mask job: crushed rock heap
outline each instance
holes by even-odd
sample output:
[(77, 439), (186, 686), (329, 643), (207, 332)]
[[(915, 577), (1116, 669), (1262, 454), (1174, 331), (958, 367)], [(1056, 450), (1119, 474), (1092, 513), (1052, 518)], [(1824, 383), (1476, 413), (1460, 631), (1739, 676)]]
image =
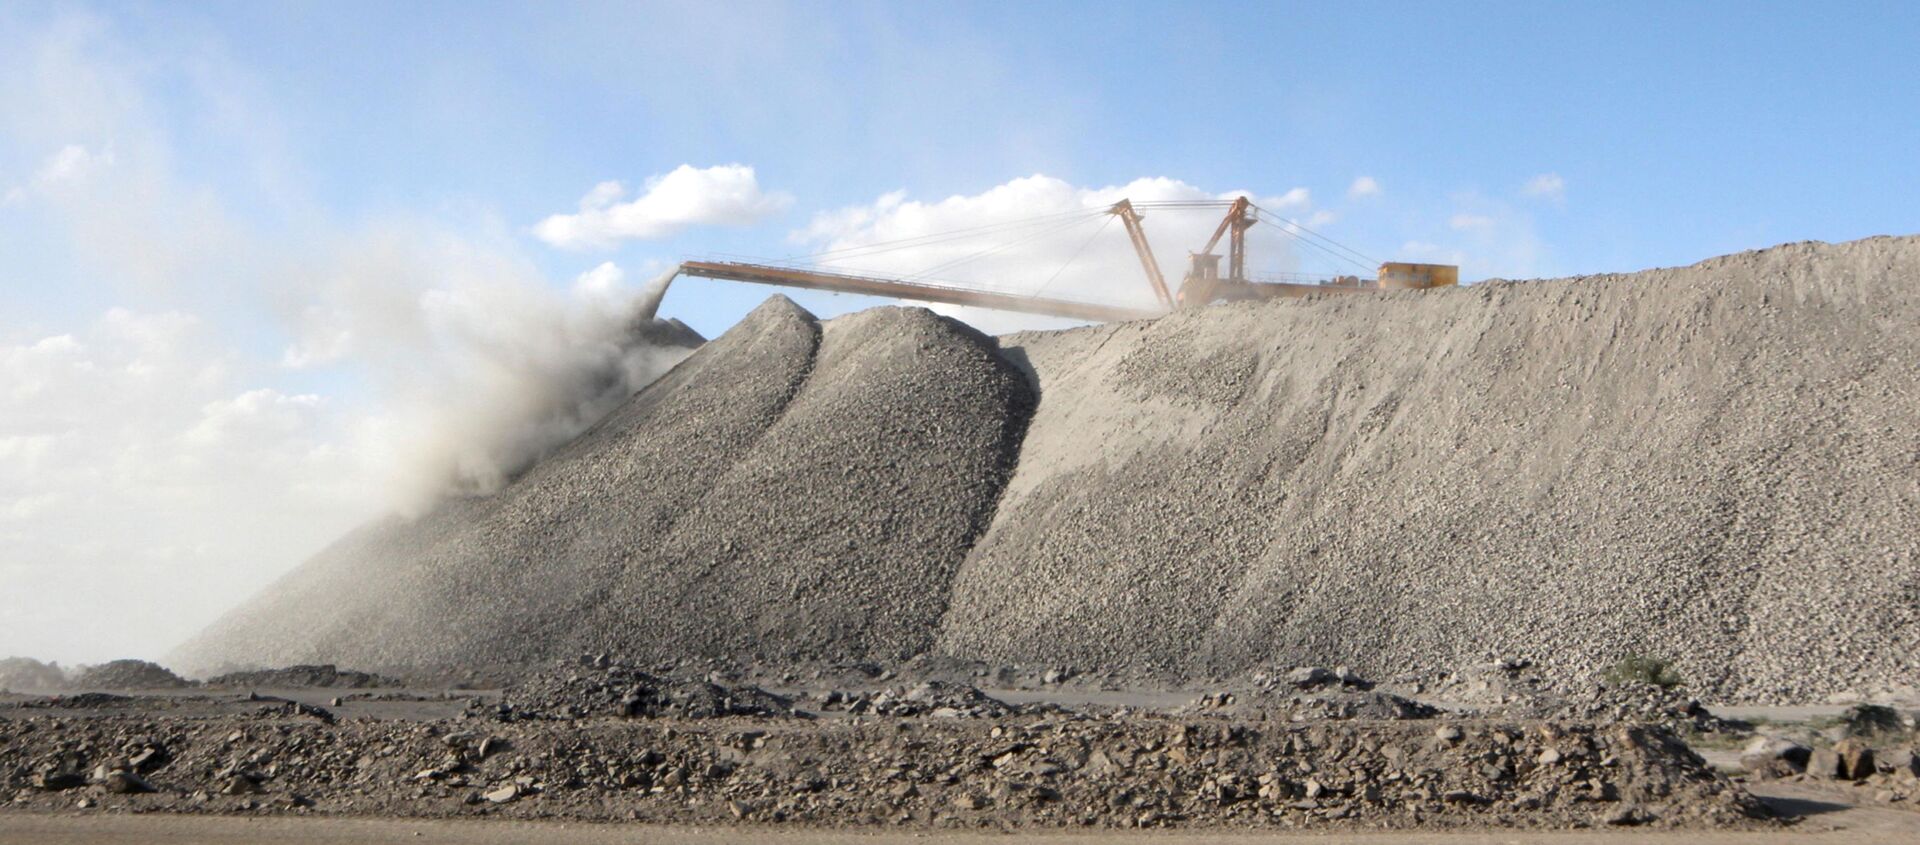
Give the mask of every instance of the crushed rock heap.
[(560, 664), (536, 673), (505, 691), (501, 702), (495, 705), (475, 705), (479, 712), (505, 720), (548, 719), (566, 720), (601, 717), (706, 719), (727, 716), (753, 716), (774, 717), (795, 715), (789, 700), (753, 686), (728, 687), (702, 680), (661, 678), (602, 655)]
[(84, 667), (68, 683), (69, 689), (80, 690), (176, 689), (192, 686), (193, 682), (183, 679), (170, 670), (152, 662), (134, 659), (121, 659), (94, 666)]
[(696, 656), (748, 661), (896, 660), (915, 655), (1177, 675), (1227, 675), (1273, 666), (1344, 663), (1371, 677), (1397, 677), (1526, 654), (1550, 685), (1574, 686), (1632, 654), (1671, 659), (1693, 694), (1735, 700), (1807, 700), (1910, 680), (1920, 653), (1920, 429), (1920, 238), (1787, 245), (1671, 269), (1531, 283), (1492, 282), (1451, 290), (1245, 303), (1181, 312), (1159, 320), (990, 339), (920, 309), (879, 308), (823, 324), (778, 296), (495, 496), (447, 503), (419, 521), (383, 521), (350, 535), (182, 648), (184, 666), (332, 661), (395, 672), (469, 665), (528, 665), (587, 650), (651, 660)]
[(402, 686), (402, 681), (371, 673), (341, 669), (331, 664), (299, 665), (281, 668), (227, 673), (207, 679), (205, 685), (212, 688), (267, 687), (290, 688), (329, 688), (364, 689)]

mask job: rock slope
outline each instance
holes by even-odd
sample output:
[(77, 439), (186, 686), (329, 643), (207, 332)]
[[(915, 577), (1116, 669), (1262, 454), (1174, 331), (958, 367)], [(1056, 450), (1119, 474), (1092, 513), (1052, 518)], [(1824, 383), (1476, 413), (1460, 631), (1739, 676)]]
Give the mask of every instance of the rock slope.
[(1920, 293), (1920, 238), (1881, 238), (1846, 244), (1798, 244), (1711, 260), (1692, 267), (1534, 283), (1487, 283), (1455, 290), (1226, 306), (1139, 323), (1004, 338), (1008, 351), (1037, 374), (1042, 400), (994, 524), (959, 572), (939, 648), (992, 660), (1225, 672), (1267, 666), (1345, 663), (1373, 676), (1453, 668), (1497, 656), (1525, 656), (1560, 681), (1586, 677), (1628, 654), (1671, 658), (1699, 694), (1801, 701), (1842, 689), (1912, 681), (1920, 657)]
[(417, 520), (390, 519), (347, 537), (179, 650), (176, 661), (198, 669), (326, 662), (413, 674), (525, 666), (590, 649), (651, 658), (751, 654), (773, 660), (838, 654), (890, 660), (926, 650), (945, 605), (944, 585), (990, 518), (1033, 402), (1029, 384), (978, 332), (920, 309), (877, 309), (833, 324), (830, 331), (787, 299), (777, 296), (572, 442), (491, 497), (451, 501)]
[(1342, 663), (1377, 677), (1450, 670), (1496, 658), (1529, 658), (1551, 683), (1574, 685), (1629, 654), (1672, 659), (1696, 695), (1791, 702), (1913, 680), (1920, 640), (1920, 238), (1879, 238), (1845, 244), (1796, 244), (1638, 274), (1221, 306), (1143, 322), (987, 339), (918, 309), (879, 309), (820, 326), (778, 298), (492, 499), (456, 502), (415, 523), (387, 522), (352, 535), (180, 652), (188, 667), (328, 661), (380, 670), (537, 661), (591, 649), (644, 659), (896, 659), (915, 654), (1180, 676)]

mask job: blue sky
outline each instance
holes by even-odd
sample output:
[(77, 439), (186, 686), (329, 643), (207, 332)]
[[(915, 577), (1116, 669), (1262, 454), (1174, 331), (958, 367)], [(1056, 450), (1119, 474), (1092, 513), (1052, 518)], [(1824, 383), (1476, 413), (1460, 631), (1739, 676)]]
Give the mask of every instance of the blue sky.
[[(1243, 190), (1373, 257), (1459, 261), (1466, 278), (1555, 276), (1671, 265), (1781, 242), (1920, 232), (1920, 6), (1908, 3), (1245, 3), (7, 3), (0, 11), (0, 372), (11, 384), (0, 418), (0, 600), (0, 650), (97, 660), (146, 647), (107, 635), (74, 642), (42, 632), (106, 607), (179, 637), (381, 506), (395, 455), (462, 432), (444, 409), (570, 365), (569, 348), (605, 342), (603, 311), (681, 256), (726, 253), (777, 256), (1131, 195), (1212, 196)], [(663, 310), (714, 336), (772, 292), (767, 288), (682, 279)], [(542, 221), (581, 220), (581, 200), (609, 181), (602, 212), (630, 203), (639, 223), (602, 224), (593, 243), (558, 243)], [(1148, 223), (1168, 271), (1210, 223), (1161, 217)], [(1270, 240), (1256, 244), (1257, 270), (1346, 270)], [(1141, 284), (1120, 256), (1067, 283), (1084, 295)], [(823, 317), (874, 304), (860, 298), (794, 294)], [(1027, 324), (960, 311), (991, 331)], [(1028, 254), (1039, 277), (1061, 256)], [(1116, 230), (1097, 249), (1125, 250)]]
[[(1449, 248), (1454, 216), (1512, 214), (1534, 244), (1525, 261), (1492, 248), (1471, 253), (1468, 278), (1638, 269), (1791, 240), (1835, 240), (1920, 229), (1920, 206), (1898, 189), (1920, 177), (1920, 86), (1912, 54), (1920, 11), (1905, 3), (1814, 8), (1795, 4), (881, 4), (672, 4), (651, 7), (476, 4), (215, 4), (11, 5), (4, 24), (12, 41), (77, 10), (103, 17), (109, 59), (141, 64), (153, 119), (169, 137), (179, 179), (217, 191), (230, 208), (290, 227), (312, 213), (342, 224), (386, 216), (425, 216), (451, 225), (524, 227), (571, 204), (599, 180), (637, 182), (680, 165), (751, 164), (764, 185), (797, 198), (788, 213), (747, 229), (699, 230), (591, 255), (555, 254), (528, 243), (528, 257), (560, 280), (608, 259), (627, 265), (716, 250), (783, 255), (785, 235), (817, 211), (862, 203), (899, 188), (920, 199), (972, 193), (1035, 172), (1094, 187), (1161, 175), (1212, 189), (1278, 192), (1301, 185), (1330, 200), (1363, 174), (1385, 187), (1379, 207), (1346, 216), (1328, 233), (1385, 257), (1410, 239)], [(709, 333), (720, 329), (766, 291), (693, 284), (672, 309)], [(1521, 203), (1514, 192), (1547, 172), (1565, 181), (1565, 204)], [(115, 298), (85, 291), (35, 291), (36, 311), (58, 315), (71, 300)], [(26, 174), (47, 151), (23, 143), (6, 150), (3, 173)], [(47, 256), (38, 276), (61, 276), (59, 253)], [(245, 115), (218, 114), (224, 96)]]

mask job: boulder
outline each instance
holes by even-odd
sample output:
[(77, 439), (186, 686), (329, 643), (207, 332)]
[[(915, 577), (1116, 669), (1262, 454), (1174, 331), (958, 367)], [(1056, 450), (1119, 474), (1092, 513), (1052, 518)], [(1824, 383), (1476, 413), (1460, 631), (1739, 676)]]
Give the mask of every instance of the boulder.
[(37, 789), (48, 791), (60, 791), (85, 786), (88, 778), (76, 771), (52, 769), (37, 772), (30, 778), (30, 785)]
[(1333, 672), (1321, 667), (1300, 667), (1290, 671), (1287, 675), (1287, 681), (1298, 689), (1314, 689), (1339, 682), (1339, 677)]
[(1810, 747), (1782, 737), (1756, 736), (1743, 750), (1740, 757), (1742, 768), (1750, 774), (1763, 777), (1782, 777), (1807, 771), (1812, 753)]
[(1838, 758), (1838, 778), (1856, 781), (1864, 780), (1877, 772), (1872, 748), (1858, 739), (1847, 739), (1835, 745), (1833, 750)]
[(1839, 755), (1831, 748), (1819, 748), (1811, 751), (1808, 763), (1805, 772), (1808, 776), (1823, 779), (1841, 779), (1841, 765)]
[(153, 785), (133, 772), (124, 770), (115, 770), (110, 772), (100, 781), (100, 785), (109, 793), (118, 794), (149, 793), (158, 791)]
[(1912, 749), (1901, 748), (1897, 749), (1884, 749), (1877, 753), (1875, 762), (1879, 771), (1890, 775), (1912, 779), (1920, 779), (1920, 755)]

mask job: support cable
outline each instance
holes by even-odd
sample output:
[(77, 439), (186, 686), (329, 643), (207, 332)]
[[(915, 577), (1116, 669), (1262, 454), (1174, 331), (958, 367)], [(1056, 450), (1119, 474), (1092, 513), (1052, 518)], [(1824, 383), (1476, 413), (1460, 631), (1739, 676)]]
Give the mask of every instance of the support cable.
[(928, 277), (934, 274), (986, 256), (1068, 229), (1089, 221), (1085, 220), (1070, 220), (1065, 223), (1037, 232), (1024, 238), (1009, 242), (938, 264), (914, 275), (903, 277), (907, 281)]
[(1065, 218), (1084, 217), (1091, 219), (1094, 215), (1106, 213), (1105, 209), (1081, 209), (972, 227), (853, 246), (794, 256), (790, 256), (788, 260), (804, 260), (830, 257), (843, 258), (866, 253), (875, 254), (996, 233), (1049, 223)]
[(1069, 257), (1032, 295), (1037, 296), (1043, 294), (1052, 283), (1071, 265), (1077, 260), (1084, 251), (1105, 229), (1115, 218), (1110, 214), (1104, 222), (1085, 240), (1081, 243)]

